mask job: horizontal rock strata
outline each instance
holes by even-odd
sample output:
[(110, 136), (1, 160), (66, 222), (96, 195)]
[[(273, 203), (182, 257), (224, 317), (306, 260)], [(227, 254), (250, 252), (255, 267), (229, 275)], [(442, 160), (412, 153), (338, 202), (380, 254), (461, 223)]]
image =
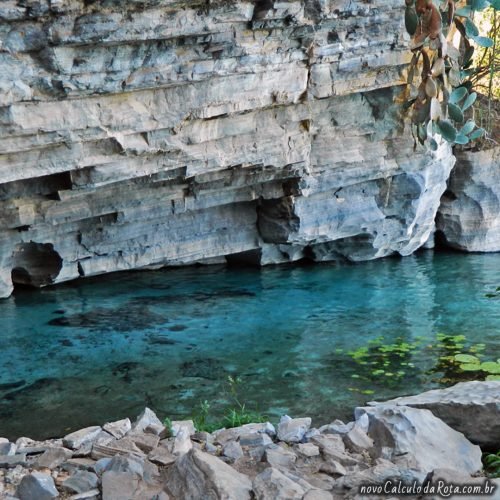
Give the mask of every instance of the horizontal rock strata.
[(337, 259), (366, 260), (397, 253), (406, 255), (423, 245), (434, 227), (434, 217), (453, 161), (446, 144), (433, 154), (414, 149), (410, 132), (404, 130), (399, 100), (410, 56), (403, 29), (404, 7), (400, 0), (255, 2), (224, 0), (183, 1), (165, 0), (91, 2), (80, 0), (2, 1), (0, 9), (0, 296), (9, 296), (14, 282), (38, 286), (117, 270), (233, 259), (263, 264), (291, 261), (307, 257), (317, 261)]
[[(408, 486), (436, 486), (439, 480), (472, 486), (488, 485), (491, 489), (488, 498), (498, 498), (500, 481), (481, 477), (481, 449), (427, 410), (385, 403), (374, 407), (356, 408), (356, 421), (345, 424), (337, 420), (318, 429), (311, 427), (311, 419), (283, 416), (276, 428), (271, 423), (255, 423), (209, 433), (196, 431), (191, 420), (171, 422), (168, 429), (149, 408), (132, 423), (128, 419), (78, 430), (60, 439), (36, 442), (24, 437), (12, 443), (0, 438), (0, 468), (0, 497), (8, 499), (32, 500), (57, 498), (118, 500), (129, 499), (262, 499), (330, 500), (344, 498), (360, 498), (360, 485), (380, 486), (389, 480), (396, 489), (398, 480)], [(491, 385), (485, 385), (470, 406), (480, 406), (495, 396)], [(491, 415), (490, 426), (498, 420), (498, 413)], [(491, 427), (482, 426), (485, 439)], [(369, 498), (388, 498), (386, 493)], [(400, 498), (399, 492), (393, 491), (393, 498)]]

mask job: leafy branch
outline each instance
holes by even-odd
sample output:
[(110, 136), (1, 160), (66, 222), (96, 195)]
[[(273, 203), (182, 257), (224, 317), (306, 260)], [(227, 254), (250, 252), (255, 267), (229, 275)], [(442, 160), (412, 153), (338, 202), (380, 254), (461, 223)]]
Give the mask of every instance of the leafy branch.
[[(468, 0), (466, 5), (450, 0), (406, 0), (405, 25), (408, 32), (412, 37), (411, 49), (413, 53), (408, 74), (408, 83), (412, 85), (416, 73), (420, 68), (420, 82), (416, 90), (416, 95), (408, 103), (408, 107), (413, 107), (412, 120), (418, 141), (433, 150), (438, 150), (437, 134), (449, 143), (463, 145), (481, 138), (485, 133), (485, 129), (477, 127), (473, 117), (466, 120), (467, 112), (473, 105), (478, 95), (472, 91), (473, 85), (479, 81), (480, 77), (490, 73), (489, 93), (491, 98), (492, 90), (492, 79), (497, 67), (496, 59), (497, 55), (496, 44), (497, 17), (496, 12), (500, 7), (500, 0)], [(482, 36), (474, 22), (474, 14), (487, 8), (492, 8), (494, 21), (490, 36)], [(473, 67), (475, 46), (482, 47), (486, 51), (492, 49), (493, 57), (484, 55), (482, 63)], [(457, 48), (452, 44), (458, 32), (460, 41)]]

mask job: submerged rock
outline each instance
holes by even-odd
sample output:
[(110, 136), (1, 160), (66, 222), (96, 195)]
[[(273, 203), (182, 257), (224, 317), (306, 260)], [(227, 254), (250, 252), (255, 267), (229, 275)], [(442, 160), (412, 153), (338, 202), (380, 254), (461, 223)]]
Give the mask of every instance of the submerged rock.
[(165, 317), (153, 312), (146, 308), (138, 306), (127, 305), (122, 307), (105, 309), (106, 308), (97, 308), (88, 312), (54, 318), (47, 323), (51, 326), (82, 328), (86, 328), (92, 331), (105, 332), (129, 332), (142, 329), (165, 322)]
[(222, 380), (227, 372), (222, 362), (216, 359), (208, 358), (201, 358), (182, 363), (180, 367), (180, 372), (183, 377), (196, 377), (211, 380)]

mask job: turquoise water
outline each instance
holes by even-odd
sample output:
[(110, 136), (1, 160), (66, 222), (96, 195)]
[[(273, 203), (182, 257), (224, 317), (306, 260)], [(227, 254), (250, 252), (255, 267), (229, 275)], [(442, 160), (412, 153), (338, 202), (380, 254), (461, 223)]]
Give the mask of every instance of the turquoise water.
[[(214, 414), (221, 412), (227, 398), (227, 375), (240, 376), (240, 399), (274, 419), (285, 412), (297, 417), (306, 414), (315, 417), (315, 424), (351, 416), (353, 407), (368, 400), (413, 393), (439, 385), (435, 374), (429, 372), (436, 360), (422, 349), (412, 357), (415, 369), (397, 381), (375, 382), (370, 386), (356, 378), (358, 367), (347, 353), (382, 335), (385, 343), (398, 339), (433, 344), (437, 333), (464, 334), (470, 342), (486, 344), (485, 357), (500, 359), (500, 299), (484, 297), (500, 284), (500, 254), (469, 255), (426, 252), (402, 259), (388, 259), (354, 265), (324, 265), (254, 269), (214, 267), (174, 269), (119, 274), (38, 290), (18, 290), (11, 298), (0, 302), (0, 436), (14, 438), (24, 435), (41, 438), (60, 435), (77, 428), (138, 414), (145, 405), (172, 419), (189, 416), (202, 400), (210, 401)], [(373, 394), (362, 394), (369, 387)]]

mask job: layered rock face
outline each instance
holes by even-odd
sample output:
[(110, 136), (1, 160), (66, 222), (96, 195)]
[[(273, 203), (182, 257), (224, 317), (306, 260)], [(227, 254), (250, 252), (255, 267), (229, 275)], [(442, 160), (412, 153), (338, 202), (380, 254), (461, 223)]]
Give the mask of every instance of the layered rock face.
[(474, 252), (496, 252), (500, 250), (500, 146), (480, 151), (465, 151), (457, 153), (457, 164), (450, 177), (448, 188), (444, 195), (436, 220), (437, 227), (446, 244), (457, 249)]
[(434, 226), (434, 218), (454, 159), (445, 143), (435, 153), (415, 150), (410, 131), (404, 131), (400, 105), (406, 66), (410, 56), (403, 33), (404, 4), (399, 0), (356, 1), (324, 0), (238, 2), (230, 0), (177, 1), (173, 0), (36, 0), (24, 1), (6, 0), (0, 6), (0, 296), (9, 296), (15, 283), (41, 285), (113, 271), (145, 267), (243, 259), (262, 264), (291, 261), (306, 257), (319, 261), (336, 259), (365, 260), (397, 253), (407, 255), (425, 243)]

